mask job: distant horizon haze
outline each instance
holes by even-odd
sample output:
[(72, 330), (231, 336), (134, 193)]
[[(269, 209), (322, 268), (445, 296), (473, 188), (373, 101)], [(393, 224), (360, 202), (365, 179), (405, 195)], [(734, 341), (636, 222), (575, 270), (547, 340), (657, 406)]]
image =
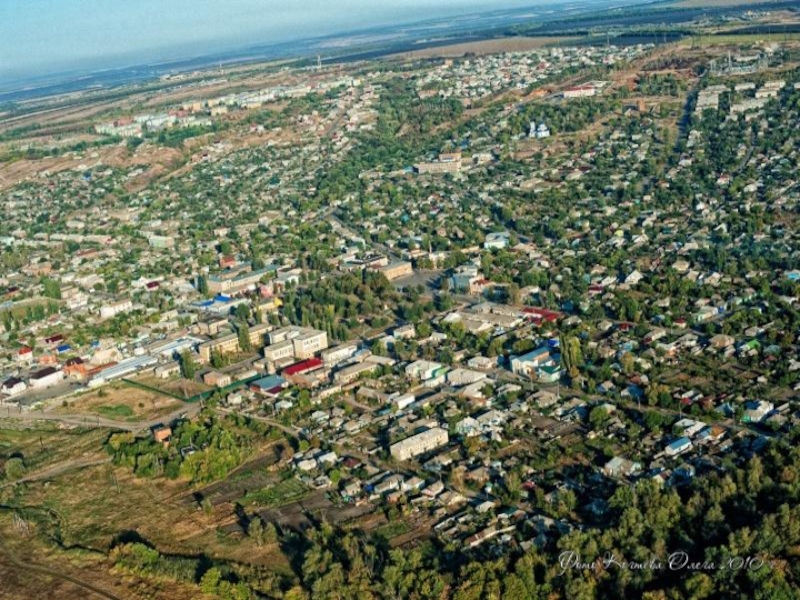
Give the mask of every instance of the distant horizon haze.
[(399, 0), (391, 2), (379, 0), (296, 0), (141, 0), (123, 4), (116, 0), (8, 0), (0, 3), (0, 82), (18, 81), (74, 71), (112, 69), (138, 64), (178, 60), (255, 45), (285, 42), (392, 24), (409, 24), (429, 19), (454, 17), (481, 11), (540, 7), (557, 3), (553, 0)]

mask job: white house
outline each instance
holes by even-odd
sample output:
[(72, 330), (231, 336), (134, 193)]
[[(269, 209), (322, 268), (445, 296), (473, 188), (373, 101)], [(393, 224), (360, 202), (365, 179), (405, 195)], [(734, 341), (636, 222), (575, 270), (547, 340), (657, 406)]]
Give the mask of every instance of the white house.
[(52, 367), (47, 367), (32, 374), (29, 379), (31, 387), (40, 389), (52, 386), (63, 380), (64, 376), (63, 372)]
[(508, 247), (510, 240), (510, 234), (505, 231), (500, 232), (493, 232), (486, 235), (483, 245), (485, 249), (502, 249)]
[(435, 373), (441, 369), (442, 369), (443, 365), (436, 362), (424, 360), (418, 360), (405, 367), (405, 373), (407, 377), (423, 380), (433, 379)]
[(11, 377), (0, 385), (0, 393), (5, 396), (9, 397), (14, 396), (25, 391), (27, 387), (24, 381), (15, 377)]

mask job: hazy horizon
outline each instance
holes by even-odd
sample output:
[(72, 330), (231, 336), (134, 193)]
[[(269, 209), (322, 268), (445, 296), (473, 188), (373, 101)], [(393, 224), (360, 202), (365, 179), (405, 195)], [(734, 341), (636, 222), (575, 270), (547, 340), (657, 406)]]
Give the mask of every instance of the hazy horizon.
[(24, 2), (3, 3), (0, 7), (0, 79), (13, 80), (52, 75), (82, 69), (107, 69), (148, 62), (177, 60), (259, 44), (275, 43), (344, 32), (365, 27), (416, 22), (427, 19), (455, 16), (480, 11), (552, 4), (552, 0), (397, 0), (391, 3), (362, 0), (341, 0), (333, 6), (322, 0), (304, 0), (300, 3), (280, 0), (172, 0), (168, 3), (158, 0), (141, 0), (109, 10), (110, 0), (82, 0), (79, 5), (71, 0), (28, 0)]

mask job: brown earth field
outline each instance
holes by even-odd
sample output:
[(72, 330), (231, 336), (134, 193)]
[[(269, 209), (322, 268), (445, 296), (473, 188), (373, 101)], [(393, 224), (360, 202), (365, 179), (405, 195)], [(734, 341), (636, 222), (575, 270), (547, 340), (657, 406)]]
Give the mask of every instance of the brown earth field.
[(178, 400), (162, 394), (141, 389), (122, 383), (118, 383), (104, 388), (100, 390), (92, 391), (69, 400), (67, 406), (58, 407), (55, 412), (71, 414), (85, 414), (97, 415), (120, 420), (145, 420), (157, 418), (179, 409), (185, 404)]
[(519, 36), (461, 43), (451, 45), (427, 48), (391, 55), (387, 58), (417, 59), (441, 57), (458, 57), (470, 53), (478, 55), (483, 55), (507, 52), (524, 52), (559, 43), (568, 43), (581, 38), (574, 37), (523, 37)]
[[(289, 563), (276, 544), (257, 546), (244, 535), (236, 524), (239, 518), (230, 499), (214, 504), (210, 510), (201, 510), (196, 499), (196, 488), (183, 481), (141, 479), (133, 476), (129, 470), (106, 463), (65, 472), (46, 479), (24, 483), (24, 508), (21, 512), (3, 505), (18, 503), (11, 488), (0, 490), (0, 598), (36, 598), (55, 593), (57, 598), (94, 598), (127, 599), (150, 598), (176, 600), (205, 598), (194, 584), (178, 584), (136, 574), (116, 567), (110, 549), (121, 540), (143, 540), (164, 554), (190, 557), (207, 556), (212, 559), (268, 568), (276, 572), (291, 573)], [(253, 460), (231, 473), (231, 488), (235, 488), (239, 478), (255, 478), (276, 461), (280, 451), (275, 442), (268, 442), (255, 450)], [(45, 434), (47, 443), (55, 444), (70, 433), (53, 431)], [(100, 453), (99, 440), (93, 439), (92, 449)], [(20, 434), (35, 441), (34, 431)], [(224, 487), (227, 482), (220, 482), (215, 486)]]

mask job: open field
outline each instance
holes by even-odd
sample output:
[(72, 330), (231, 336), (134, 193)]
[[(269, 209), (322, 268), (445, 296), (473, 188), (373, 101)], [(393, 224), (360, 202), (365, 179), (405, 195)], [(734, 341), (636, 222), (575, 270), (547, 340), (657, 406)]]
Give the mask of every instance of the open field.
[[(57, 306), (62, 304), (62, 301), (48, 298), (39, 297), (37, 298), (32, 298), (16, 302), (11, 306), (6, 308), (0, 309), (0, 315), (9, 311), (14, 318), (20, 319), (24, 318), (28, 310), (32, 310), (40, 306), (46, 310), (50, 304)], [(2, 166), (0, 166), (0, 190), (3, 190)]]
[(755, 6), (759, 4), (769, 3), (773, 0), (682, 0), (672, 5), (673, 7), (684, 8), (698, 8), (721, 7)]
[(157, 418), (179, 409), (183, 403), (171, 397), (131, 386), (120, 382), (79, 396), (69, 401), (67, 406), (58, 407), (55, 412), (74, 414), (86, 414), (103, 416), (112, 419), (134, 421)]
[[(0, 573), (16, 572), (0, 598), (33, 597), (22, 592), (42, 587), (58, 590), (62, 598), (108, 597), (113, 598), (197, 598), (197, 588), (152, 580), (145, 581), (127, 571), (122, 578), (108, 553), (120, 541), (144, 541), (165, 554), (192, 557), (206, 556), (221, 560), (256, 566), (269, 566), (272, 571), (290, 573), (288, 562), (275, 545), (258, 547), (241, 535), (240, 519), (229, 496), (208, 510), (200, 510), (195, 489), (185, 481), (138, 479), (127, 470), (106, 463), (90, 465), (12, 487), (0, 487)], [(107, 433), (97, 430), (61, 430), (51, 427), (0, 432), (3, 443), (0, 455), (19, 451), (34, 468), (50, 468), (66, 452), (71, 456), (107, 456), (101, 446)], [(256, 449), (255, 459), (232, 473), (232, 480), (260, 474), (276, 460), (275, 443)], [(17, 513), (25, 522), (25, 526), (14, 525), (12, 513)], [(104, 590), (107, 594), (89, 594), (87, 585)], [(238, 499), (245, 492), (238, 488), (233, 496)]]
[(308, 488), (296, 479), (289, 479), (274, 485), (251, 492), (242, 498), (242, 503), (247, 506), (252, 505), (264, 507), (275, 507), (290, 503), (299, 500), (308, 492)]
[(23, 458), (25, 466), (25, 476), (55, 465), (63, 465), (78, 457), (84, 460), (108, 457), (102, 450), (102, 443), (107, 435), (106, 431), (79, 428), (65, 429), (53, 423), (38, 425), (33, 427), (17, 423), (0, 423), (0, 459), (15, 454)]
[(419, 59), (441, 57), (458, 57), (466, 54), (485, 55), (506, 52), (524, 52), (559, 43), (567, 43), (580, 39), (576, 37), (508, 37), (472, 42), (467, 42), (444, 46), (426, 48), (388, 56), (393, 58)]
[(768, 41), (783, 42), (789, 41), (794, 42), (800, 41), (800, 33), (795, 33), (775, 33), (771, 35), (763, 34), (746, 34), (702, 35), (691, 38), (687, 38), (680, 43), (685, 46), (699, 46), (703, 47), (708, 46), (731, 45), (754, 44)]
[(154, 376), (140, 376), (134, 380), (144, 385), (162, 390), (167, 394), (171, 394), (183, 397), (191, 397), (197, 394), (209, 391), (215, 389), (197, 381), (190, 381), (179, 377), (175, 377), (168, 379), (160, 379)]
[(167, 582), (150, 579), (146, 581), (127, 572), (122, 576), (114, 567), (113, 561), (103, 554), (80, 548), (59, 547), (46, 541), (45, 527), (35, 518), (25, 518), (26, 529), (22, 530), (15, 526), (10, 511), (1, 511), (0, 516), (0, 534), (2, 541), (0, 548), (0, 575), (2, 579), (1, 597), (5, 599), (22, 599), (49, 597), (70, 600), (83, 600), (89, 598), (116, 600), (146, 598), (165, 600), (192, 600), (198, 597), (196, 587), (177, 582)]

